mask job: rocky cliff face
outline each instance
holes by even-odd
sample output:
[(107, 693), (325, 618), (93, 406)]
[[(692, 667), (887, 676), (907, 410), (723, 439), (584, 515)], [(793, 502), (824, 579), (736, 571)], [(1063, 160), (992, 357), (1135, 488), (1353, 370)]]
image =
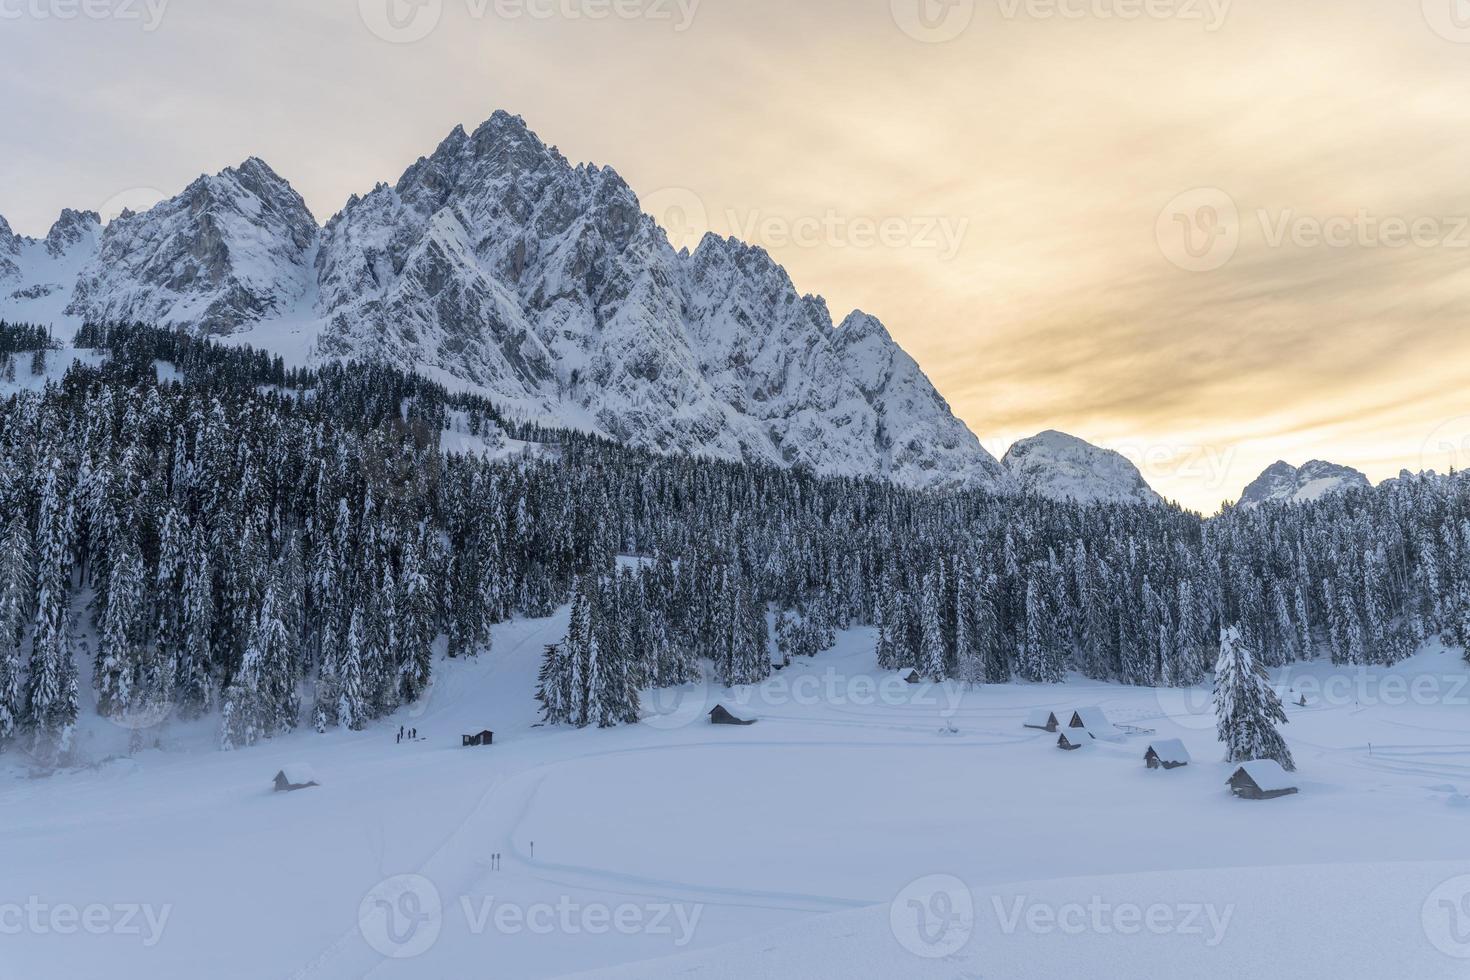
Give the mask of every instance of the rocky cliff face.
[[(676, 251), (615, 170), (570, 163), (511, 114), (497, 113), (472, 133), (457, 129), (397, 181), (356, 197), (320, 230), (291, 186), (258, 159), (197, 182), (144, 214), (124, 214), (107, 226), (64, 287), (67, 315), (74, 320), (137, 320), (224, 335), (248, 330), (251, 341), (270, 346), (276, 323), (310, 323), (312, 359), (378, 359), (480, 390), (525, 417), (592, 430), (643, 447), (811, 468), (822, 473), (895, 478), (917, 486), (1004, 485), (1002, 470), (876, 318), (855, 312), (837, 328), (822, 299), (801, 294), (765, 250), (711, 235), (692, 253)], [(80, 255), (96, 217), (68, 211), (45, 244), (59, 256)], [(0, 234), (0, 264), (10, 239)]]
[(311, 284), (311, 262), (318, 236), (317, 226), (301, 197), (262, 161), (254, 158), (214, 176), (199, 178), (181, 194), (142, 214), (124, 213), (105, 227), (95, 258), (79, 273), (67, 313), (90, 321), (138, 321), (170, 326), (184, 326), (209, 334), (228, 334), (241, 325), (288, 313)]

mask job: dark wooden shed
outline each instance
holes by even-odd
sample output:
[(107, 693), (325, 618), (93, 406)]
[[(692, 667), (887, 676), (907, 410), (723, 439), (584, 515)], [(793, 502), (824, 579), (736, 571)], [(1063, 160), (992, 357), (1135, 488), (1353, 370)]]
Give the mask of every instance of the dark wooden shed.
[(277, 773), (274, 779), (274, 792), (291, 792), (319, 786), (314, 773), (309, 766), (302, 764), (294, 764), (285, 767)]
[(742, 720), (733, 715), (722, 705), (718, 705), (708, 714), (713, 725), (747, 726), (755, 724), (755, 720)]
[(1060, 723), (1055, 712), (1044, 709), (1037, 709), (1031, 713), (1025, 723), (1025, 727), (1053, 733), (1058, 731)]
[(1242, 764), (1230, 778), (1229, 785), (1233, 793), (1239, 798), (1252, 800), (1267, 800), (1297, 794), (1299, 791), (1292, 778), (1281, 765), (1273, 760), (1258, 760)]
[(919, 672), (915, 669), (909, 668), (900, 671), (899, 676), (906, 683), (912, 685), (917, 685), (922, 683), (923, 679)]
[(462, 736), (462, 747), (474, 747), (489, 746), (493, 744), (494, 732), (486, 730), (476, 734)]
[(1145, 757), (1145, 762), (1149, 769), (1163, 769), (1170, 770), (1189, 765), (1192, 759), (1182, 741), (1174, 739), (1151, 742)]
[(1082, 748), (1090, 741), (1091, 737), (1085, 729), (1069, 728), (1061, 733), (1058, 740), (1058, 747), (1066, 751), (1074, 751)]

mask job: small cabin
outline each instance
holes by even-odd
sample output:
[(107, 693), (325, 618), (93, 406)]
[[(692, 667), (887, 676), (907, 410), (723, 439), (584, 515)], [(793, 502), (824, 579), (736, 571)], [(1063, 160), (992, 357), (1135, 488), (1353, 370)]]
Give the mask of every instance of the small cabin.
[(274, 779), (274, 792), (293, 792), (320, 785), (311, 767), (304, 764), (293, 764), (285, 767), (277, 773)]
[(908, 668), (899, 672), (899, 678), (906, 683), (910, 685), (917, 685), (922, 683), (923, 678), (917, 670), (912, 668)]
[(1082, 748), (1092, 739), (1086, 729), (1068, 728), (1059, 735), (1058, 747), (1065, 751), (1075, 751)]
[(1037, 709), (1028, 716), (1024, 727), (1054, 733), (1060, 728), (1060, 723), (1055, 712), (1045, 709)]
[(1084, 729), (1094, 738), (1106, 741), (1121, 741), (1125, 734), (1113, 725), (1100, 707), (1086, 707), (1075, 710), (1068, 727), (1076, 729)]
[(1231, 777), (1228, 784), (1235, 795), (1240, 798), (1254, 800), (1268, 800), (1299, 793), (1292, 776), (1275, 760), (1258, 760), (1242, 764)]
[(743, 720), (735, 716), (722, 705), (717, 705), (709, 714), (711, 724), (716, 725), (747, 726), (755, 724), (755, 720)]
[(1151, 743), (1145, 756), (1145, 761), (1148, 768), (1152, 770), (1160, 769), (1171, 770), (1189, 765), (1192, 759), (1182, 741), (1177, 739), (1168, 739)]
[(476, 734), (462, 736), (462, 747), (481, 747), (493, 745), (493, 741), (494, 735), (493, 731), (486, 730)]

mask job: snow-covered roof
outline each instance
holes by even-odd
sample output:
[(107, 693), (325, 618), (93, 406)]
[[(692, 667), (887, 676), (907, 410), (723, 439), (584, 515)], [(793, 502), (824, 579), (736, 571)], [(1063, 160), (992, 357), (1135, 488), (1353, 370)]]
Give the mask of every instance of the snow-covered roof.
[(1050, 709), (1040, 708), (1032, 711), (1028, 716), (1026, 723), (1026, 727), (1047, 727), (1056, 716), (1056, 712)]
[(1074, 716), (1082, 721), (1084, 727), (1095, 731), (1113, 728), (1112, 723), (1108, 720), (1101, 707), (1084, 707), (1076, 709)]
[(1191, 756), (1181, 740), (1177, 739), (1167, 739), (1150, 742), (1150, 748), (1161, 762), (1189, 764), (1192, 760)]
[(1086, 744), (1092, 740), (1092, 736), (1086, 729), (1080, 728), (1064, 728), (1059, 733), (1059, 738), (1065, 738), (1071, 744), (1077, 745)]
[(303, 763), (296, 763), (285, 766), (280, 770), (280, 774), (285, 776), (288, 783), (292, 785), (303, 785), (314, 782), (318, 782), (315, 772), (310, 765)]
[(1244, 771), (1262, 792), (1274, 792), (1297, 788), (1295, 779), (1275, 760), (1258, 760), (1244, 763), (1238, 768), (1237, 773)]

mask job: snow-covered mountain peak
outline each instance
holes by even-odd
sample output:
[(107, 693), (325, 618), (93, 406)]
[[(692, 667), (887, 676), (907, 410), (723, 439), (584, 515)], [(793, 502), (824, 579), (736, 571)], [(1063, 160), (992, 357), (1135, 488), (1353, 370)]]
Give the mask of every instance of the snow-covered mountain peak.
[(1244, 490), (1237, 506), (1248, 509), (1271, 503), (1298, 503), (1309, 502), (1372, 485), (1367, 477), (1355, 469), (1314, 459), (1299, 468), (1281, 460), (1268, 468)]
[(80, 272), (67, 314), (95, 321), (118, 320), (189, 326), (207, 333), (230, 333), (244, 325), (286, 314), (308, 287), (318, 225), (299, 194), (261, 159), (250, 158), (238, 166), (195, 180), (181, 194), (137, 215), (126, 211), (104, 228), (95, 259)]
[(95, 247), (96, 240), (101, 233), (101, 217), (96, 211), (77, 211), (68, 208), (62, 211), (57, 221), (52, 225), (45, 239), (46, 250), (51, 256), (59, 258), (80, 245), (87, 247)]
[(296, 191), (258, 157), (198, 181), (145, 214), (125, 214), (107, 225), (83, 268), (50, 292), (73, 319), (144, 321), (222, 334), (250, 328), (252, 342), (269, 346), (280, 321), (283, 336), (309, 331), (310, 359), (379, 359), (478, 389), (519, 415), (598, 432), (637, 446), (812, 468), (825, 473), (894, 478), (919, 486), (1002, 485), (1004, 473), (877, 319), (855, 313), (837, 330), (824, 300), (799, 293), (788, 274), (764, 248), (710, 235), (692, 252), (677, 252), (616, 169), (588, 164), (573, 165), (511, 113), (497, 112), (472, 131), (456, 126), (429, 155), (418, 159), (395, 181), (353, 198), (320, 230)]
[(1164, 502), (1149, 486), (1136, 466), (1121, 454), (1091, 444), (1079, 438), (1050, 429), (1034, 437), (1017, 442), (1005, 455), (1001, 463), (1022, 490), (1056, 500), (1073, 500), (1080, 503), (1113, 502), (1159, 505)]

